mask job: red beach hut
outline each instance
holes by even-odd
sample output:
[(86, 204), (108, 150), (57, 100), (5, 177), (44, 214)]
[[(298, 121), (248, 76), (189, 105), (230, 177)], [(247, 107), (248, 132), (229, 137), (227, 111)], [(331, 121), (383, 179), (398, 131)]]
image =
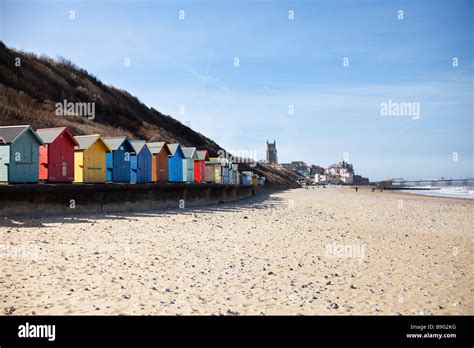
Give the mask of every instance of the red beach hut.
[(37, 133), (46, 145), (40, 146), (39, 175), (39, 180), (46, 180), (50, 182), (72, 182), (74, 179), (74, 146), (80, 146), (70, 131), (65, 127), (60, 127), (56, 128), (50, 128), (38, 129)]
[(194, 161), (194, 181), (197, 182), (205, 182), (205, 162), (210, 160), (209, 159), (208, 152), (207, 150), (197, 150), (196, 153), (197, 153), (198, 159)]

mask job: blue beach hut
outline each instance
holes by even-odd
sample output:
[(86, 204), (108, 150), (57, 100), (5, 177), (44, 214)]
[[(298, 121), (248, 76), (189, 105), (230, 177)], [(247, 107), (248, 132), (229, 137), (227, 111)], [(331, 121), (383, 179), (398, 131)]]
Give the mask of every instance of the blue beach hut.
[(0, 182), (19, 183), (37, 183), (39, 180), (39, 146), (45, 144), (34, 130), (28, 125), (22, 125), (20, 126), (6, 126), (0, 127)]
[(130, 166), (131, 170), (130, 177), (130, 182), (132, 183), (136, 183), (137, 181), (137, 157), (136, 155), (132, 155), (130, 159)]
[(144, 140), (132, 140), (130, 141), (135, 151), (135, 155), (131, 155), (131, 182), (152, 182), (152, 154), (149, 149)]
[(230, 182), (230, 164), (228, 160), (229, 159), (222, 158), (220, 159), (221, 165), (221, 183), (229, 184)]
[(168, 147), (171, 153), (168, 157), (168, 176), (170, 182), (183, 182), (183, 159), (185, 159), (185, 156), (179, 144), (169, 144)]
[(253, 172), (249, 171), (243, 171), (241, 174), (241, 184), (244, 185), (252, 185), (252, 180)]
[(185, 157), (183, 160), (183, 181), (188, 182), (194, 182), (194, 161), (199, 159), (195, 147), (182, 147), (182, 151), (183, 151)]
[(131, 182), (131, 157), (135, 154), (135, 150), (129, 140), (124, 136), (119, 137), (105, 137), (103, 139), (106, 145), (113, 151), (106, 153), (106, 181), (121, 182)]

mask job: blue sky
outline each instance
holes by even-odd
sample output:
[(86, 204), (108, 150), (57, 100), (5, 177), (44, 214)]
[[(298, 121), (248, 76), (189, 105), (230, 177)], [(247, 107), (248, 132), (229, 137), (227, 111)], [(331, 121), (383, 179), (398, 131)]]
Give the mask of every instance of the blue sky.
[[(7, 46), (53, 57), (64, 56), (110, 85), (127, 90), (145, 103), (188, 124), (229, 150), (256, 151), (259, 158), (264, 158), (266, 140), (276, 140), (280, 162), (300, 160), (325, 166), (339, 161), (346, 152), (357, 173), (377, 180), (386, 176), (411, 178), (474, 177), (473, 88), (473, 31), (474, 15), (472, 1), (451, 0), (367, 1), (119, 1), (43, 1), (1, 0), (0, 38)], [(419, 119), (409, 116), (381, 116), (379, 104), (389, 101), (419, 103), (421, 112)], [(185, 20), (179, 18), (179, 10), (184, 10)], [(349, 58), (349, 66), (342, 65), (344, 57)], [(453, 67), (453, 57), (458, 58), (458, 67)], [(75, 20), (70, 19), (70, 10), (75, 11)], [(294, 19), (289, 19), (289, 10), (294, 10)], [(234, 58), (239, 58), (239, 67), (234, 66)], [(403, 19), (398, 19), (399, 10), (403, 10)], [(125, 66), (125, 58), (130, 59), (130, 66)], [(184, 105), (184, 113), (179, 113), (180, 105)], [(457, 153), (458, 161), (453, 161), (453, 153)], [(289, 114), (290, 104), (295, 113)]]

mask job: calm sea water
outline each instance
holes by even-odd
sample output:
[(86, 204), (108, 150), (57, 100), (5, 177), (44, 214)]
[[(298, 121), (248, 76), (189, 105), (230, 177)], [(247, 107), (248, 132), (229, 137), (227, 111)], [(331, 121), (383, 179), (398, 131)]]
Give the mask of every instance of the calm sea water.
[(407, 192), (412, 194), (427, 195), (431, 196), (448, 197), (461, 198), (474, 199), (474, 186), (445, 186), (441, 187), (425, 186), (415, 187), (418, 188), (423, 188), (426, 190), (401, 190), (401, 192)]

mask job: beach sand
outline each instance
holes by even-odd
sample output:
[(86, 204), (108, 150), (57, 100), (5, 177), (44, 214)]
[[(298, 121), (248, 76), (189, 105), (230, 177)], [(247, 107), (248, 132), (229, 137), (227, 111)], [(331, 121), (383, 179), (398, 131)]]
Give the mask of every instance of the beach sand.
[(363, 314), (474, 314), (474, 284), (473, 201), (381, 192), (336, 187), (289, 190), (222, 205), (131, 214), (124, 216), (99, 215), (93, 216), (0, 219), (0, 289), (1, 315), (40, 314), (225, 314), (328, 314), (332, 315)]

